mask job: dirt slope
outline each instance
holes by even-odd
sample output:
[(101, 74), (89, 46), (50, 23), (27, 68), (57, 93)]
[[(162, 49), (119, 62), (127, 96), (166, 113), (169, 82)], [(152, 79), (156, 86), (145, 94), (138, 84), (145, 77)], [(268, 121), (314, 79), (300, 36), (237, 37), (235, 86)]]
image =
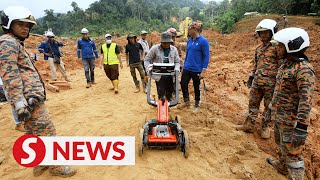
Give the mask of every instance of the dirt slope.
[[(153, 150), (148, 150), (142, 158), (136, 157), (136, 166), (120, 167), (91, 166), (76, 167), (79, 172), (73, 179), (91, 179), (95, 178), (110, 179), (199, 179), (232, 179), (247, 178), (260, 179), (266, 176), (270, 179), (283, 178), (274, 171), (263, 160), (268, 155), (261, 151), (255, 143), (249, 143), (250, 139), (254, 141), (253, 137), (249, 137), (245, 134), (234, 130), (232, 122), (228, 122), (218, 112), (208, 119), (204, 110), (197, 116), (191, 113), (191, 108), (183, 113), (174, 108), (172, 114), (180, 114), (183, 119), (183, 126), (189, 133), (191, 137), (191, 150), (189, 158), (185, 159), (180, 151), (176, 150), (165, 151)], [(138, 137), (138, 131), (146, 115), (151, 118), (155, 116), (155, 109), (148, 106), (143, 93), (133, 94), (134, 86), (128, 68), (121, 70), (120, 95), (115, 95), (108, 89), (111, 84), (107, 80), (101, 69), (97, 69), (97, 85), (89, 89), (85, 89), (84, 76), (82, 70), (72, 71), (72, 84), (73, 89), (54, 94), (49, 92), (47, 104), (49, 108), (51, 117), (56, 127), (58, 135), (75, 136), (122, 136), (126, 135)], [(0, 167), (0, 177), (7, 179), (28, 179), (32, 178), (31, 170), (18, 166), (11, 156), (11, 148), (16, 138), (23, 134), (13, 130), (14, 125), (8, 105), (4, 105), (1, 110), (0, 129), (1, 140), (0, 145), (8, 159)], [(56, 179), (45, 173), (40, 179)], [(131, 98), (134, 94), (135, 98)]]

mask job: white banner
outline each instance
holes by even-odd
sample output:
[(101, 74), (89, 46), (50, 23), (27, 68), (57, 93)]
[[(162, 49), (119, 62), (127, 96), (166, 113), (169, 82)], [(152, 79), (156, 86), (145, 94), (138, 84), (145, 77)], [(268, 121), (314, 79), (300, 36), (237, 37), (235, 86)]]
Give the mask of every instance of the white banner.
[(38, 137), (30, 137), (20, 138), (21, 140), (15, 145), (16, 149), (14, 153), (15, 158), (19, 164), (26, 167), (35, 166), (36, 164), (43, 165), (135, 165), (135, 137), (123, 136), (115, 137), (111, 137), (69, 136), (40, 136)]

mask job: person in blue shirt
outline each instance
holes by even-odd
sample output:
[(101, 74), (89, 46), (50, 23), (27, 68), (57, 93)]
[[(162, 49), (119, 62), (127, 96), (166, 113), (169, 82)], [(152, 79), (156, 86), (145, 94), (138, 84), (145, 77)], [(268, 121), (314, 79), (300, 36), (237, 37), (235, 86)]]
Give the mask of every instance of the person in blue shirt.
[(180, 108), (186, 107), (190, 105), (190, 100), (189, 96), (188, 85), (192, 78), (194, 89), (195, 95), (195, 99), (194, 112), (198, 112), (200, 104), (200, 79), (205, 78), (206, 74), (206, 70), (208, 66), (210, 57), (209, 43), (208, 40), (201, 35), (202, 28), (201, 24), (197, 23), (198, 22), (193, 22), (189, 27), (189, 32), (190, 38), (187, 43), (186, 56), (184, 63), (181, 80), (180, 85), (181, 83), (181, 87), (183, 94), (184, 104), (181, 105)]
[(82, 57), (82, 61), (84, 68), (85, 72), (85, 76), (87, 81), (86, 89), (87, 88), (91, 87), (92, 84), (96, 84), (94, 76), (94, 71), (95, 67), (94, 60), (97, 59), (98, 59), (98, 52), (96, 48), (96, 46), (94, 42), (90, 37), (89, 39), (88, 33), (89, 31), (85, 28), (84, 27), (81, 31), (83, 38), (79, 40), (78, 39), (77, 51), (77, 55), (79, 60), (81, 60)]
[(59, 47), (65, 46), (64, 45), (64, 44), (55, 40), (55, 36), (53, 32), (51, 31), (45, 32), (48, 39), (47, 41), (43, 42), (38, 46), (38, 50), (39, 52), (44, 54), (44, 60), (48, 60), (51, 73), (51, 79), (54, 81), (58, 80), (57, 79), (56, 71), (59, 70), (66, 81), (70, 81), (67, 76), (67, 74), (63, 63), (61, 57), (62, 56)]

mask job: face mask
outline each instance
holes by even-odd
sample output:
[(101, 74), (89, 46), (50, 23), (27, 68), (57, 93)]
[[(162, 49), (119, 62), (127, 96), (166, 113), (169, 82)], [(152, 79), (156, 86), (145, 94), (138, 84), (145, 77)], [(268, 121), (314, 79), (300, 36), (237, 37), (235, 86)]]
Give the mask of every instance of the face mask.
[(112, 42), (112, 40), (106, 40), (107, 45), (108, 44), (111, 44)]

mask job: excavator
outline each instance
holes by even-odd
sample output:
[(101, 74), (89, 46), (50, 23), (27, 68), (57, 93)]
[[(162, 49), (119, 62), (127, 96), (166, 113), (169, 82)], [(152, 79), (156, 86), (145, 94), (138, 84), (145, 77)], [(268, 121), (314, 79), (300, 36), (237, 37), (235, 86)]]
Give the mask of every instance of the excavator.
[(188, 17), (186, 17), (186, 19), (184, 21), (180, 22), (179, 27), (179, 31), (177, 35), (178, 36), (180, 36), (184, 38), (188, 38), (188, 28), (189, 26), (192, 22), (192, 18)]
[[(178, 31), (177, 36), (183, 37), (183, 38), (187, 39), (188, 37), (188, 28), (189, 26), (193, 21), (191, 17), (186, 17), (185, 20), (180, 22), (179, 25), (179, 33)], [(202, 22), (197, 20), (198, 23), (200, 23)]]

